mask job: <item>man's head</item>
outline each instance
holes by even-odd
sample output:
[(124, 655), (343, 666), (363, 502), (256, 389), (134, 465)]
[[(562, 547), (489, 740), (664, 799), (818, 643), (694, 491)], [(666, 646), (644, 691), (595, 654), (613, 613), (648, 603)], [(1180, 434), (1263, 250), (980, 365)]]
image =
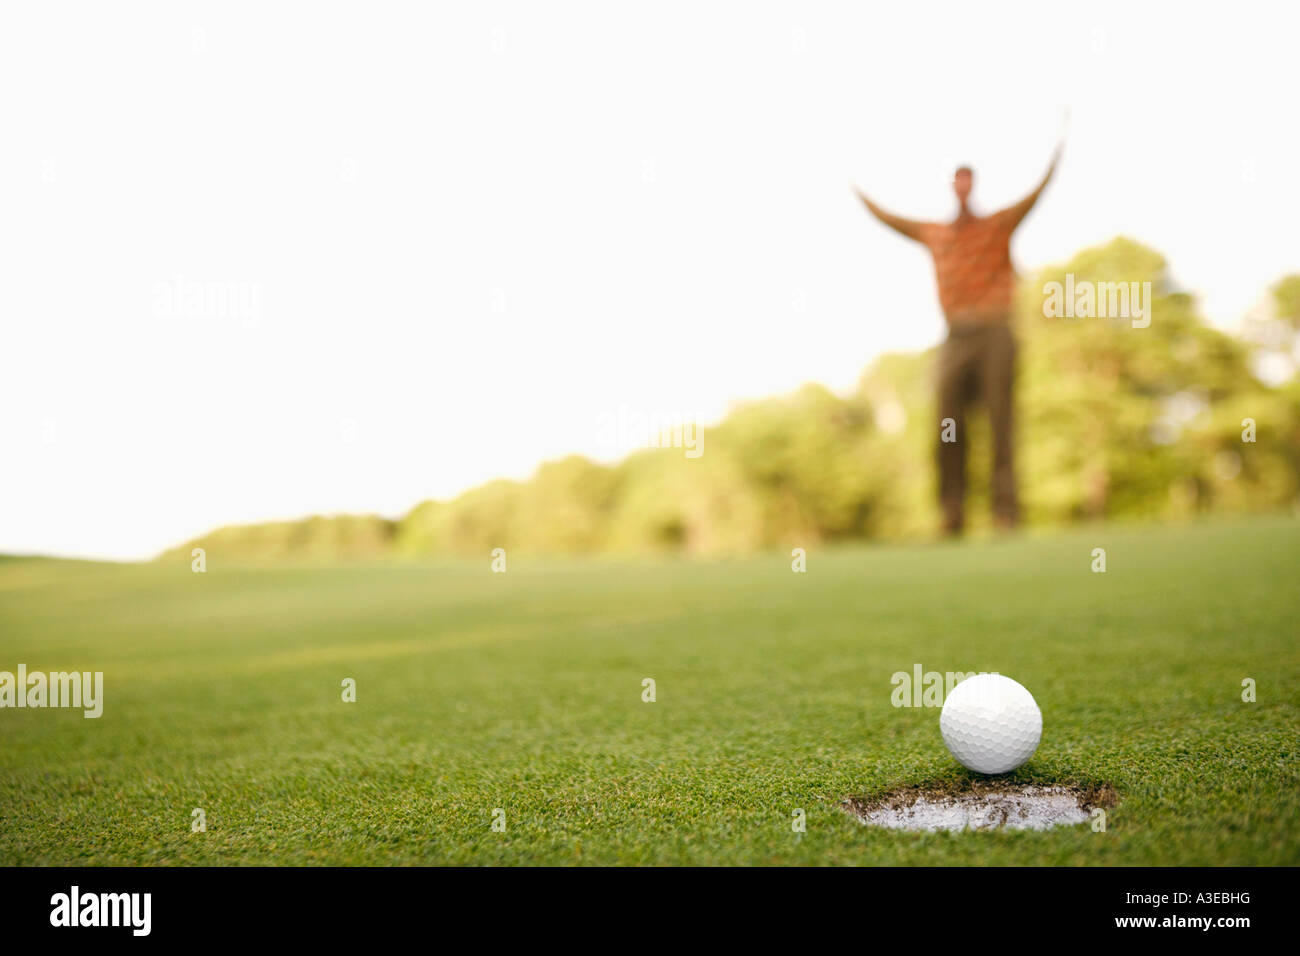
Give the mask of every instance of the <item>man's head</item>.
[(973, 172), (969, 166), (961, 166), (955, 172), (952, 185), (955, 193), (962, 206), (966, 205), (973, 183)]

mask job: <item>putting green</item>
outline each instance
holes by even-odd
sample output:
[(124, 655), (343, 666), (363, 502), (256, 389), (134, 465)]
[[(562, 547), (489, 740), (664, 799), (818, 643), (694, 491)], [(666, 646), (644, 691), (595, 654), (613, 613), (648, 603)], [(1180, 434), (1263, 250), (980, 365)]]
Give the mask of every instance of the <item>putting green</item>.
[[(103, 717), (66, 709), (0, 709), (0, 864), (536, 863), (1300, 864), (1300, 646), (1300, 523), (1277, 517), (1170, 528), (1096, 528), (1054, 537), (907, 547), (809, 548), (808, 573), (793, 574), (784, 555), (725, 562), (552, 562), (511, 555), (507, 574), (491, 574), (489, 558), (470, 564), (257, 569), (88, 563), (17, 559), (0, 560), (0, 670), (104, 672)], [(1007, 778), (1019, 784), (1112, 786), (1118, 796), (1103, 833), (1078, 825), (1043, 831), (919, 834), (861, 826), (840, 804), (906, 787), (945, 789), (968, 777), (942, 746), (936, 707), (894, 707), (892, 674), (923, 671), (1001, 671), (1029, 687), (1044, 714), (1043, 740), (1033, 760)], [(1093, 548), (1107, 549), (1107, 573), (1091, 572)], [(356, 703), (341, 700), (343, 679), (356, 680)], [(1257, 701), (1242, 702), (1245, 680), (1255, 681)], [(655, 702), (643, 701), (645, 678), (654, 679)], [(199, 808), (207, 830), (191, 832)]]

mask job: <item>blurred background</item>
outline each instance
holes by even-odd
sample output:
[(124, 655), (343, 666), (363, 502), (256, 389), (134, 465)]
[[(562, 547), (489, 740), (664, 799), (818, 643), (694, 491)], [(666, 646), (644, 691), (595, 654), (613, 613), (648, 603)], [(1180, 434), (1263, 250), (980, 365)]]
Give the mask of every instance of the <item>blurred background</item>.
[[(1012, 246), (1020, 272), (1019, 462), (1022, 501), (1030, 530), (1101, 519), (1183, 520), (1206, 513), (1295, 511), (1300, 500), (1300, 283), (1293, 37), (1264, 6), (1241, 5), (1230, 20), (1173, 6), (914, 4), (904, 10), (843, 4), (463, 4), (212, 6), (49, 4), (0, 13), (0, 115), (8, 145), (0, 161), (0, 302), (6, 339), (0, 354), (0, 551), (140, 560), (197, 544), (237, 560), (323, 560), (515, 552), (733, 554), (838, 541), (920, 539), (935, 533), (931, 364), (944, 331), (928, 255), (872, 222), (851, 193), (855, 183), (895, 213), (934, 220), (952, 215), (951, 170), (974, 166), (976, 210), (996, 210), (1028, 192), (1043, 173), (1068, 106), (1072, 119), (1063, 164)], [(1152, 282), (1152, 325), (1043, 318), (1042, 286), (1071, 272), (1080, 280)], [(970, 464), (974, 531), (987, 521), (988, 443), (977, 429)], [(661, 422), (700, 426), (702, 455), (650, 444)]]

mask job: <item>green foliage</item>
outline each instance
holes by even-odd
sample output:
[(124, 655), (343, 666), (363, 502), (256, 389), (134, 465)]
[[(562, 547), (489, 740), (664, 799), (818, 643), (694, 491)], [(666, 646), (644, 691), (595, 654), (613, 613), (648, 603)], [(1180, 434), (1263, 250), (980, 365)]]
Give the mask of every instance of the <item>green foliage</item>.
[(680, 551), (697, 554), (728, 554), (748, 552), (762, 546), (762, 517), (757, 496), (731, 456), (721, 449), (709, 447), (709, 437), (703, 456), (688, 460), (682, 448), (647, 449), (631, 456), (617, 468), (620, 492), (609, 520), (608, 549), (617, 553)]
[(193, 548), (203, 548), (208, 555), (241, 562), (281, 562), (290, 560), (323, 561), (374, 559), (390, 552), (397, 527), (396, 522), (372, 515), (339, 515), (335, 516), (312, 516), (304, 520), (224, 527), (163, 554), (161, 560), (179, 559), (188, 563)]
[[(937, 433), (932, 380), (936, 351), (882, 356), (868, 368), (854, 393), (842, 397), (818, 385), (738, 407), (720, 424), (703, 430), (703, 455), (689, 458), (679, 447), (648, 448), (609, 468), (575, 456), (542, 465), (528, 482), (494, 481), (446, 502), (424, 501), (393, 526), (378, 519), (321, 519), (218, 531), (194, 544), (248, 559), (369, 557), (388, 549), (398, 556), (485, 556), (498, 546), (524, 554), (641, 553), (737, 554), (854, 539), (896, 540), (929, 536), (936, 527), (934, 456)], [(1274, 333), (1238, 339), (1203, 322), (1189, 296), (1171, 287), (1163, 256), (1122, 237), (1027, 278), (1019, 290), (1016, 321), (1020, 352), (1017, 392), (1018, 470), (1026, 520), (1033, 525), (1055, 525), (1105, 517), (1175, 518), (1209, 511), (1244, 512), (1291, 508), (1300, 498), (1300, 381), (1269, 388), (1254, 376), (1254, 363), (1267, 348), (1279, 355), (1290, 347)], [(1068, 273), (1075, 283), (1150, 283), (1150, 326), (1137, 329), (1129, 319), (1047, 317), (1044, 303), (1046, 283), (1065, 283)], [(976, 528), (987, 521), (990, 457), (986, 420), (977, 408), (970, 419), (970, 524)], [(1300, 276), (1288, 276), (1273, 287), (1275, 327), (1300, 327)], [(1247, 418), (1256, 422), (1256, 441), (1242, 442)]]
[[(496, 547), (512, 547), (521, 533), (521, 503), (526, 487), (517, 481), (497, 480), (471, 490), (450, 502), (425, 508), (420, 515), (420, 524), (410, 532), (406, 531), (407, 520), (403, 521), (399, 539), (408, 546), (407, 553), (477, 554), (486, 556)], [(416, 541), (427, 542), (427, 549), (416, 546)]]
[(748, 404), (736, 410), (724, 423), (708, 432), (708, 454), (718, 449), (734, 463), (733, 474), (760, 522), (754, 542), (763, 546), (801, 546), (820, 541), (870, 537), (875, 498), (881, 494), (878, 473), (873, 472), (869, 443), (874, 428), (869, 407), (861, 401), (841, 399), (823, 387), (810, 384), (789, 397)]
[[(1040, 524), (1108, 516), (1174, 517), (1193, 511), (1274, 509), (1292, 504), (1298, 491), (1292, 430), (1299, 411), (1293, 391), (1268, 389), (1252, 375), (1249, 346), (1207, 325), (1196, 313), (1192, 299), (1170, 288), (1162, 257), (1129, 240), (1117, 239), (1103, 248), (1085, 251), (1064, 266), (1045, 270), (1021, 286), (1019, 325), (1022, 347), (1018, 404), (1021, 425), (1022, 487), (1029, 519)], [(1150, 327), (1136, 329), (1129, 320), (1045, 318), (1041, 306), (1045, 282), (1064, 282), (1068, 272), (1079, 282), (1151, 282)], [(1261, 425), (1256, 443), (1242, 442), (1244, 418), (1252, 418)]]
[(1290, 323), (1294, 329), (1300, 330), (1300, 274), (1292, 274), (1279, 281), (1273, 288), (1274, 305), (1278, 316)]

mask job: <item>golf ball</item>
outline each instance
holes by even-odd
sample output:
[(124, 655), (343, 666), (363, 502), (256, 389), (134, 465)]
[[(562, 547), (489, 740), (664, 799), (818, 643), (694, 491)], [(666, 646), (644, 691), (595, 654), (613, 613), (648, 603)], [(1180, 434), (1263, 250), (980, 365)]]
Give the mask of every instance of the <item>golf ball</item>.
[(998, 674), (978, 674), (957, 684), (945, 699), (940, 718), (940, 728), (945, 743), (952, 755), (968, 769), (985, 774), (1005, 773), (1023, 764), (1034, 754), (1041, 739), (1042, 717), (1034, 698), (1026, 688), (1014, 680)]

